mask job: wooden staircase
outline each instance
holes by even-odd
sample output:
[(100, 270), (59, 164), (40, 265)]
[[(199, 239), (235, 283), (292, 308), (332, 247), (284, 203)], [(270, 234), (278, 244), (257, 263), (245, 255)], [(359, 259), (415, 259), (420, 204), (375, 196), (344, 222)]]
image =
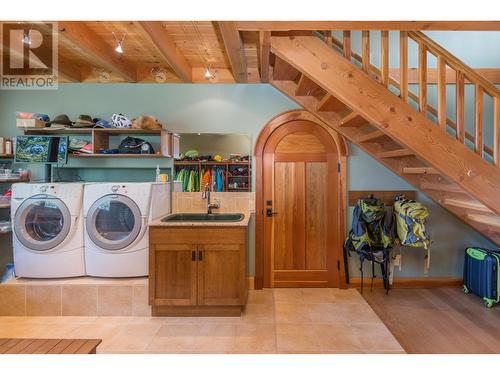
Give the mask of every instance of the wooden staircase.
[[(316, 36), (271, 36), (271, 84), (336, 130), (388, 168), (428, 195), (432, 199), (500, 246), (500, 154), (500, 92), (494, 85), (421, 32), (400, 32), (400, 62), (399, 77), (389, 75), (389, 33), (381, 31), (380, 68), (370, 63), (370, 31), (362, 31), (362, 55), (352, 52), (350, 31), (344, 31), (342, 41), (338, 39), (330, 32), (320, 33)], [(418, 94), (408, 88), (408, 42), (418, 44)], [(448, 68), (456, 75), (456, 120), (449, 119), (446, 110), (446, 74)], [(428, 53), (437, 59), (437, 107), (432, 106), (427, 99)], [(466, 85), (475, 85), (474, 133), (466, 132), (464, 94)], [(486, 147), (483, 123), (485, 116), (484, 98), (489, 96), (492, 103), (493, 133), (492, 147)]]

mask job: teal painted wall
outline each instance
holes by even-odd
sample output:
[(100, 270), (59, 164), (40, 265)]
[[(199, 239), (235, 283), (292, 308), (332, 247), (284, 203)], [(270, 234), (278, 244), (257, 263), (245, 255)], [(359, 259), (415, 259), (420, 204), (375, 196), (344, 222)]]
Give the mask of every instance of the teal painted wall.
[[(0, 135), (13, 136), (21, 133), (14, 127), (15, 111), (44, 112), (52, 117), (63, 112), (74, 118), (79, 114), (89, 114), (93, 116), (108, 117), (116, 111), (135, 117), (145, 113), (155, 115), (171, 129), (177, 132), (217, 132), (249, 134), (254, 142), (261, 128), (275, 115), (286, 110), (297, 108), (296, 104), (269, 85), (173, 85), (145, 84), (65, 84), (55, 91), (36, 92), (32, 91), (0, 92)], [(430, 276), (461, 276), (463, 248), (468, 245), (491, 246), (489, 242), (429, 200), (423, 194), (419, 194), (419, 199), (425, 202), (431, 211), (429, 229), (435, 240), (431, 263)], [(408, 184), (357, 148), (351, 145), (348, 166), (348, 188), (352, 190), (411, 188)], [(87, 180), (152, 180), (157, 161), (141, 162), (112, 160), (102, 161), (78, 161), (71, 162), (80, 176)], [(423, 255), (421, 251), (406, 249), (403, 258), (404, 269), (400, 275), (410, 277), (422, 276)], [(3, 241), (1, 253), (4, 261), (12, 256), (9, 244)], [(249, 274), (254, 273), (254, 244), (251, 240)], [(351, 258), (351, 274), (358, 275), (356, 258)], [(161, 166), (168, 169), (172, 164), (166, 163)]]

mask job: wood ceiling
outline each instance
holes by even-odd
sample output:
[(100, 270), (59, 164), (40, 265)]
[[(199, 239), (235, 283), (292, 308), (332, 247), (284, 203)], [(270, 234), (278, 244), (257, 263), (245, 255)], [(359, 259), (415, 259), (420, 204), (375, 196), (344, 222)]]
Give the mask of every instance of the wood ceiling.
[[(269, 66), (269, 42), (271, 34), (310, 33), (314, 30), (340, 30), (344, 29), (401, 30), (500, 30), (500, 22), (458, 22), (444, 21), (424, 22), (416, 21), (376, 22), (320, 21), (316, 22), (292, 21), (271, 22), (267, 21), (225, 21), (221, 22), (201, 21), (120, 21), (59, 21), (59, 82), (103, 82), (230, 83), (249, 83), (268, 82)], [(117, 43), (114, 34), (119, 41), (125, 33), (122, 55), (114, 51)], [(153, 72), (160, 70), (166, 73), (166, 80), (158, 81)], [(204, 75), (207, 67), (216, 72), (215, 78), (207, 79)]]

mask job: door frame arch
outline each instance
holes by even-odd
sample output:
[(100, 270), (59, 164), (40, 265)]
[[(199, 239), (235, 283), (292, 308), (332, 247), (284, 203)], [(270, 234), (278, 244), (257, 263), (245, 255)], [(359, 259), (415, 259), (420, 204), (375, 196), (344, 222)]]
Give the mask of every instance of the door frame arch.
[[(256, 212), (255, 210), (256, 223), (255, 246), (255, 270), (254, 285), (255, 289), (261, 289), (268, 286), (264, 282), (264, 274), (269, 271), (264, 269), (265, 246), (264, 231), (264, 167), (263, 163), (265, 146), (272, 134), (278, 129), (289, 122), (296, 121), (308, 121), (320, 126), (330, 134), (337, 148), (338, 160), (340, 169), (339, 174), (339, 193), (337, 198), (338, 208), (338, 223), (337, 234), (338, 238), (344, 238), (346, 234), (346, 215), (347, 193), (347, 168), (348, 147), (347, 142), (343, 136), (313, 115), (309, 112), (304, 110), (291, 110), (279, 114), (272, 118), (260, 131), (254, 147), (255, 166)], [(338, 250), (339, 266), (339, 285), (342, 289), (347, 287), (345, 272), (345, 262), (343, 252), (340, 247)]]

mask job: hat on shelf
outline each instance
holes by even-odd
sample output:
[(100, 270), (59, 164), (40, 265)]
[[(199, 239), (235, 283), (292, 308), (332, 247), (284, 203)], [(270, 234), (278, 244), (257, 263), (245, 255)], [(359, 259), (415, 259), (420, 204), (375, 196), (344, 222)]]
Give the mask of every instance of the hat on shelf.
[(94, 127), (97, 128), (110, 128), (114, 127), (109, 123), (109, 121), (103, 119), (99, 119), (95, 124)]
[(84, 140), (72, 138), (69, 143), (68, 148), (69, 151), (76, 153), (92, 153), (92, 143), (89, 142)]
[(59, 114), (61, 115), (57, 115), (52, 121), (48, 121), (47, 124), (51, 125), (55, 125), (72, 126), (73, 123), (66, 114)]
[(46, 123), (50, 121), (50, 119), (48, 115), (47, 114), (35, 113), (34, 115), (33, 113), (33, 118), (38, 120), (46, 122)]
[(121, 114), (113, 114), (111, 118), (112, 122), (112, 125), (117, 128), (130, 128), (132, 124), (130, 120), (125, 116)]
[(80, 115), (79, 115), (77, 120), (74, 124), (74, 127), (93, 127), (94, 125), (94, 123), (91, 116), (82, 114)]

